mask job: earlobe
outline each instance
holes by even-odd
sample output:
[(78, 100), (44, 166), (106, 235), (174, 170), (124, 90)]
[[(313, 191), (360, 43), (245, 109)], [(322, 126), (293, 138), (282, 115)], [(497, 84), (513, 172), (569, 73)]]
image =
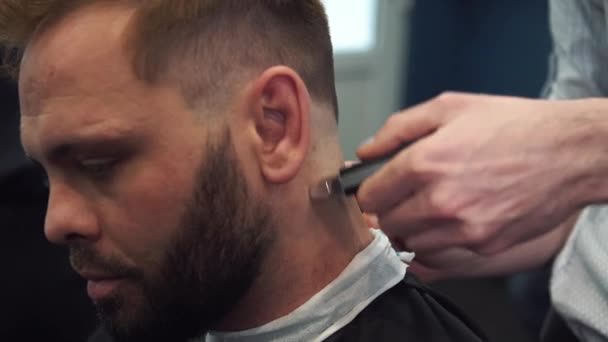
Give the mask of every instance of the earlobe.
[(253, 107), (255, 131), (259, 145), (256, 149), (257, 157), (261, 173), (267, 182), (277, 184), (289, 182), (299, 173), (308, 152), (310, 140), (309, 122), (310, 118), (310, 97), (304, 83), (295, 71), (286, 67), (281, 66), (268, 69), (256, 80), (252, 89), (250, 103)]

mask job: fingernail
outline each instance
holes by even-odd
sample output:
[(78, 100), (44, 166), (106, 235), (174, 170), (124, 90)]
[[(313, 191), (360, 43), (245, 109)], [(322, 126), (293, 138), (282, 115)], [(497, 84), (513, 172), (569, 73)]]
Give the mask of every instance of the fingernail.
[(369, 145), (374, 142), (375, 138), (376, 137), (372, 136), (364, 140), (359, 146), (359, 148), (365, 147), (365, 146)]

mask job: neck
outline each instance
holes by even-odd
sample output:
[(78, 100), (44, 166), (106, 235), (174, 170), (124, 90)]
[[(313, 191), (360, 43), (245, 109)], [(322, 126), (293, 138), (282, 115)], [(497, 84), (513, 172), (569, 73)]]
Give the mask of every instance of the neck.
[(215, 330), (226, 331), (238, 331), (258, 327), (288, 314), (303, 304), (337, 277), (358, 253), (372, 241), (372, 236), (365, 224), (355, 200), (336, 199), (311, 206), (301, 214), (292, 209), (289, 215), (282, 220), (278, 227), (279, 232), (274, 248), (269, 254), (260, 274), (248, 292), (232, 312), (225, 316)]

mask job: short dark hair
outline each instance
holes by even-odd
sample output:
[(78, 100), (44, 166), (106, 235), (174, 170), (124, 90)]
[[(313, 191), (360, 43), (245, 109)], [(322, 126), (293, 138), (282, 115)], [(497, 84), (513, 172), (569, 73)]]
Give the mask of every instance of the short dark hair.
[(293, 69), (302, 77), (314, 99), (330, 106), (337, 115), (337, 104), (332, 47), (326, 13), (321, 0), (0, 0), (0, 42), (10, 47), (12, 52), (4, 65), (18, 72), (21, 57), (21, 53), (34, 36), (71, 12), (85, 5), (102, 2), (135, 6), (137, 11), (132, 30), (133, 65), (138, 78), (150, 82), (176, 81), (188, 100), (194, 101), (208, 94), (214, 94), (209, 90), (227, 86), (245, 70), (260, 71), (274, 65), (285, 65)]

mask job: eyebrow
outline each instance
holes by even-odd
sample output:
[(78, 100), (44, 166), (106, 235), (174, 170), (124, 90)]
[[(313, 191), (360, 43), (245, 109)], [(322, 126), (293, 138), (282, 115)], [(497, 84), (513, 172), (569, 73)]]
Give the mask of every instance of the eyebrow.
[[(115, 151), (118, 146), (123, 146), (135, 140), (134, 136), (128, 135), (115, 135), (111, 136), (107, 135), (92, 135), (90, 136), (74, 137), (66, 138), (61, 142), (53, 144), (48, 150), (43, 151), (42, 158), (49, 161), (57, 161), (67, 159), (77, 153), (85, 150), (109, 153)], [(35, 163), (39, 163), (30, 155), (26, 156)]]

